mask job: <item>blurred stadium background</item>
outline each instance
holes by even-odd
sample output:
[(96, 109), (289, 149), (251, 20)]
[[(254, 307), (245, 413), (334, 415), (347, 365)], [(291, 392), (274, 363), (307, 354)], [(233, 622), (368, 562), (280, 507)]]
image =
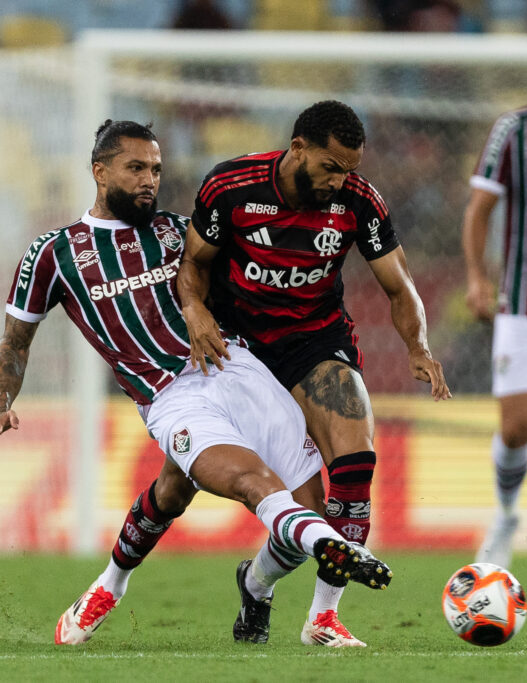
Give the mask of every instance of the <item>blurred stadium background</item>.
[[(489, 450), (498, 415), (490, 391), (490, 327), (472, 322), (465, 307), (460, 230), (470, 175), (492, 120), (502, 111), (525, 103), (527, 7), (521, 0), (438, 2), (362, 0), (232, 0), (199, 2), (188, 13), (186, 0), (76, 0), (4, 0), (0, 9), (0, 196), (0, 290), (5, 300), (17, 262), (35, 236), (76, 219), (92, 201), (95, 189), (90, 176), (89, 157), (95, 128), (107, 117), (152, 121), (160, 139), (165, 167), (159, 206), (189, 215), (200, 179), (217, 161), (241, 154), (286, 147), (296, 114), (314, 101), (337, 97), (354, 107), (365, 123), (368, 140), (362, 171), (385, 197), (427, 310), (431, 348), (442, 363), (455, 400), (436, 405), (408, 373), (405, 350), (391, 324), (387, 301), (357, 253), (350, 256), (345, 270), (346, 298), (366, 355), (365, 379), (373, 400), (377, 424), (376, 443), (379, 459), (374, 495), (372, 546), (390, 548), (464, 548), (470, 555), (492, 516), (493, 490)], [(87, 552), (109, 549), (133, 498), (158, 472), (163, 459), (130, 402), (118, 394), (111, 378), (71, 326), (62, 310), (54, 310), (36, 335), (23, 392), (16, 404), (22, 427), (0, 437), (2, 516), (0, 520), (0, 551)], [(200, 493), (190, 511), (175, 524), (163, 548), (185, 550), (206, 538), (213, 550), (258, 545), (264, 528), (238, 505)], [(500, 235), (498, 219), (489, 257), (498, 268)], [(519, 548), (527, 549), (527, 513), (517, 539)]]

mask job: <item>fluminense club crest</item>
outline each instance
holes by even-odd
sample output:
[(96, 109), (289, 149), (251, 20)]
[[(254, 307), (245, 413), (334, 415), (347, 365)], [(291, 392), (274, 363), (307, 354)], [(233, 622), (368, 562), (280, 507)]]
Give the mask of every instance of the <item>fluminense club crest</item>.
[(158, 240), (168, 248), (176, 252), (180, 247), (182, 243), (182, 239), (175, 229), (171, 227), (167, 227), (163, 226), (162, 228), (155, 228), (155, 235)]
[(191, 450), (191, 436), (189, 431), (186, 427), (181, 430), (173, 434), (173, 450), (179, 455), (183, 455), (189, 453)]

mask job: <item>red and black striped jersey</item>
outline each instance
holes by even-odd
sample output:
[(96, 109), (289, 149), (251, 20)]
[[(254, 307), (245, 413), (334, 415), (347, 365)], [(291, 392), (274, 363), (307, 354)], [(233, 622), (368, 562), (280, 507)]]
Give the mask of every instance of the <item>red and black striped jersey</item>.
[(149, 228), (138, 229), (116, 220), (96, 219), (86, 212), (80, 220), (66, 227), (50, 231), (34, 240), (20, 261), (7, 302), (6, 312), (23, 321), (38, 322), (45, 318), (49, 310), (60, 303), (88, 341), (110, 365), (121, 387), (137, 404), (147, 404), (185, 368), (190, 356), (187, 330), (174, 294), (174, 284), (183, 247), (188, 219), (172, 213), (159, 211)]
[(220, 163), (205, 178), (197, 196), (192, 223), (205, 242), (221, 247), (211, 269), (211, 294), (214, 312), (220, 323), (250, 339), (265, 343), (299, 332), (321, 329), (345, 316), (341, 270), (347, 254), (355, 242), (364, 259), (372, 260), (389, 253), (399, 245), (385, 202), (375, 188), (363, 177), (355, 173), (350, 173), (328, 210), (292, 211), (285, 202), (277, 182), (279, 165), (286, 152), (275, 151), (264, 154), (252, 154)]

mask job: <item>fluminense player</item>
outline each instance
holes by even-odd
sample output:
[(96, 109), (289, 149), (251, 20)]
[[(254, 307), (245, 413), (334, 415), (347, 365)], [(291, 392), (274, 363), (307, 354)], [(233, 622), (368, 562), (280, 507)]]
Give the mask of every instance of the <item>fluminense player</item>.
[[(492, 360), (492, 390), (499, 403), (500, 427), (492, 442), (492, 455), (495, 471), (495, 483), (498, 505), (494, 522), (477, 553), (477, 561), (494, 563), (507, 568), (511, 562), (513, 536), (519, 522), (518, 499), (527, 468), (527, 242), (525, 231), (527, 220), (527, 150), (525, 142), (527, 134), (527, 107), (502, 114), (495, 122), (484, 146), (470, 183), (473, 190), (465, 212), (463, 239), (467, 277), (467, 304), (476, 318), (494, 321)], [(497, 303), (494, 284), (487, 274), (485, 252), (490, 218), (500, 197), (505, 198), (506, 214), (503, 237), (501, 281)]]
[[(374, 422), (369, 397), (362, 377), (363, 359), (352, 319), (344, 307), (341, 270), (347, 254), (355, 243), (390, 300), (393, 323), (408, 349), (409, 368), (415, 378), (430, 383), (434, 400), (451, 398), (440, 363), (432, 358), (427, 341), (425, 312), (408, 269), (405, 256), (393, 228), (387, 206), (375, 188), (357, 172), (366, 145), (363, 125), (351, 107), (336, 101), (322, 101), (303, 111), (296, 120), (289, 149), (260, 154), (250, 154), (218, 164), (205, 178), (198, 193), (188, 233), (177, 285), (191, 342), (192, 360), (206, 371), (205, 355), (221, 367), (229, 355), (216, 323), (249, 339), (251, 350), (290, 392), (303, 410), (309, 432), (319, 448), (329, 472), (329, 495), (325, 519), (348, 540), (365, 543), (370, 529), (370, 489), (376, 458), (373, 443)], [(346, 639), (348, 631), (338, 620), (337, 608), (342, 589), (335, 588), (329, 611), (312, 607), (302, 635), (303, 643), (317, 642), (320, 631)], [(204, 305), (209, 281), (213, 315)]]
[(243, 605), (234, 631), (237, 638), (264, 643), (268, 638), (270, 601), (274, 583), (312, 555), (318, 562), (318, 574), (328, 588), (353, 580), (377, 589), (389, 585), (391, 570), (360, 545), (349, 542), (301, 502), (313, 498), (320, 476), (321, 460), (317, 451), (307, 454), (305, 421), (299, 407), (263, 364), (252, 355), (242, 337), (222, 335), (232, 360), (222, 372), (212, 364), (207, 376), (192, 367), (187, 330), (173, 293), (186, 229), (186, 218), (156, 209), (161, 173), (161, 152), (151, 129), (133, 122), (108, 120), (98, 129), (92, 155), (92, 172), (98, 189), (93, 207), (74, 223), (36, 237), (20, 261), (8, 299), (5, 332), (0, 344), (0, 433), (20, 425), (12, 405), (22, 385), (31, 344), (38, 326), (58, 303), (109, 365), (122, 389), (134, 400), (149, 432), (167, 457), (158, 479), (132, 505), (107, 568), (60, 618), (55, 633), (56, 644), (76, 644), (86, 642), (123, 596), (131, 573), (188, 505), (198, 488), (244, 503), (270, 531), (269, 539), (254, 559), (241, 562), (237, 574)]

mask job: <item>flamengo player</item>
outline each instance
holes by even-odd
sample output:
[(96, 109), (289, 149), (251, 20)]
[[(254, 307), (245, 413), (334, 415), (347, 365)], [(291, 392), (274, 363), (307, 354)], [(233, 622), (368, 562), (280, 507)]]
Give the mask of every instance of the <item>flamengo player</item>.
[[(496, 518), (476, 556), (477, 562), (490, 562), (507, 568), (511, 562), (513, 535), (519, 523), (518, 498), (527, 470), (527, 277), (526, 273), (527, 251), (525, 228), (527, 217), (526, 190), (527, 153), (525, 141), (527, 136), (527, 106), (518, 110), (506, 112), (496, 120), (485, 144), (470, 182), (472, 192), (465, 214), (463, 238), (467, 275), (467, 304), (475, 317), (485, 320), (494, 320), (492, 392), (499, 402), (500, 414), (500, 430), (494, 436), (492, 443), (492, 457), (495, 470), (495, 485), (498, 502)], [(485, 250), (490, 219), (500, 197), (504, 197), (507, 209), (503, 237), (503, 265), (497, 313), (494, 283), (490, 281), (486, 271)]]
[[(303, 409), (309, 431), (328, 466), (330, 485), (325, 519), (351, 541), (366, 542), (370, 526), (370, 489), (376, 458), (373, 446), (373, 418), (368, 394), (362, 378), (363, 356), (353, 331), (354, 323), (343, 307), (342, 264), (355, 242), (390, 300), (393, 323), (408, 348), (410, 370), (415, 378), (431, 383), (434, 400), (450, 398), (440, 362), (434, 361), (428, 348), (424, 310), (408, 270), (404, 254), (394, 232), (387, 207), (376, 189), (355, 171), (361, 162), (365, 140), (363, 125), (351, 108), (337, 101), (323, 101), (302, 112), (295, 123), (290, 146), (287, 150), (243, 156), (217, 165), (205, 178), (197, 197), (177, 283), (192, 346), (192, 359), (205, 370), (205, 354), (223, 368), (222, 357), (229, 358), (216, 323), (249, 339), (251, 349), (291, 393)], [(310, 642), (318, 624), (327, 619), (327, 614), (311, 611), (303, 633), (303, 642)], [(331, 613), (335, 629), (339, 628), (336, 609), (341, 592), (335, 588)], [(213, 317), (204, 304), (209, 278)]]
[[(132, 568), (138, 565), (192, 499), (197, 487), (241, 502), (254, 511), (271, 533), (269, 539), (253, 561), (243, 561), (237, 571), (243, 601), (238, 633), (256, 642), (265, 642), (268, 636), (270, 599), (265, 596), (277, 579), (291, 572), (310, 555), (318, 559), (318, 573), (330, 586), (354, 580), (375, 588), (385, 588), (391, 577), (389, 569), (357, 544), (347, 542), (319, 516), (294, 500), (285, 486), (301, 492), (319, 473), (321, 462), (318, 453), (305, 454), (305, 422), (299, 407), (239, 338), (224, 338), (233, 359), (224, 373), (212, 366), (209, 378), (191, 369), (187, 331), (172, 291), (185, 235), (185, 218), (155, 209), (161, 171), (161, 156), (157, 140), (149, 128), (132, 122), (106, 122), (97, 132), (91, 167), (97, 186), (96, 204), (75, 223), (40, 236), (30, 246), (17, 269), (7, 306), (6, 329), (0, 344), (0, 432), (20, 426), (12, 405), (21, 388), (32, 339), (41, 320), (58, 302), (113, 370), (119, 384), (135, 402), (148, 429), (168, 458), (157, 480), (137, 498), (128, 515), (106, 570), (58, 620), (55, 637), (56, 644), (77, 644), (87, 641), (124, 594)], [(364, 645), (350, 636), (346, 645)], [(248, 569), (255, 578), (248, 586)], [(254, 590), (265, 593), (255, 598)]]

